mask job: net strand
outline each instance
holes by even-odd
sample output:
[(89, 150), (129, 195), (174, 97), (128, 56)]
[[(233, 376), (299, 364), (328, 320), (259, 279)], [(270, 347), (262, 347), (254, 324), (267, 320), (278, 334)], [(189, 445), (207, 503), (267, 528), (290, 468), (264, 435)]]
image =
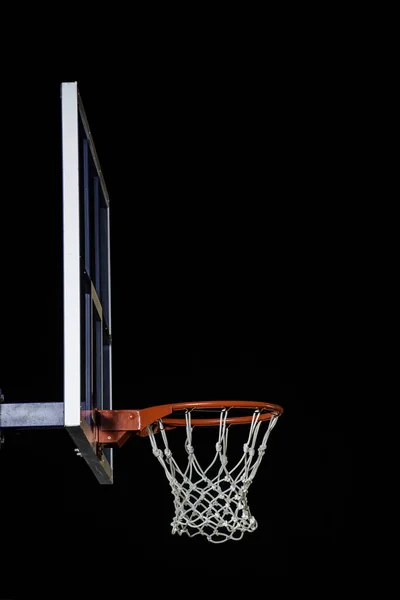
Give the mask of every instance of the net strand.
[[(228, 410), (224, 408), (220, 413), (218, 433), (214, 458), (204, 470), (195, 454), (193, 443), (193, 427), (191, 421), (191, 411), (185, 411), (186, 431), (185, 448), (187, 455), (187, 465), (183, 471), (177, 463), (169, 446), (166, 432), (162, 419), (147, 428), (153, 453), (163, 468), (169, 483), (174, 500), (175, 515), (171, 524), (173, 534), (187, 534), (190, 538), (203, 534), (211, 543), (221, 543), (231, 540), (240, 540), (246, 532), (255, 531), (259, 524), (251, 514), (247, 499), (248, 490), (259, 468), (267, 447), (269, 436), (279, 417), (271, 414), (267, 429), (257, 450), (256, 445), (262, 423), (260, 410), (255, 410), (252, 416), (247, 440), (243, 446), (243, 453), (240, 459), (232, 468), (228, 470), (228, 443), (229, 425), (227, 425)], [(164, 449), (158, 446), (155, 432), (159, 429)], [(212, 476), (212, 469), (217, 470), (216, 474)]]

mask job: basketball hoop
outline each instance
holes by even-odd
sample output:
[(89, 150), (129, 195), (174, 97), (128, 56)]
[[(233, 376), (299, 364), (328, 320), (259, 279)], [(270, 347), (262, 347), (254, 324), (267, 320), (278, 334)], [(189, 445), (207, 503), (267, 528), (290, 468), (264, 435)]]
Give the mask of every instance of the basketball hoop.
[[(120, 448), (132, 435), (149, 436), (153, 452), (163, 468), (169, 482), (174, 499), (175, 515), (172, 522), (172, 533), (186, 534), (190, 537), (202, 535), (215, 544), (231, 540), (240, 540), (246, 532), (254, 532), (258, 525), (249, 508), (247, 494), (262, 461), (270, 434), (284, 410), (280, 406), (264, 402), (240, 401), (202, 401), (159, 405), (137, 410), (95, 410), (96, 428), (96, 442), (99, 454), (104, 448), (116, 445)], [(211, 463), (204, 469), (196, 456), (193, 429), (198, 428), (216, 427), (215, 450)], [(234, 467), (228, 466), (228, 433), (231, 426), (249, 424), (249, 434), (244, 438), (243, 453)], [(181, 426), (186, 431), (185, 448), (188, 463), (182, 468), (174, 457), (167, 438), (167, 431)], [(205, 418), (196, 416), (203, 411), (211, 411), (214, 416)], [(161, 440), (162, 448), (157, 444), (157, 436)]]
[[(266, 450), (269, 436), (283, 410), (280, 406), (262, 402), (238, 401), (209, 401), (182, 403), (173, 405), (173, 410), (184, 410), (184, 418), (176, 418), (172, 415), (160, 418), (146, 427), (154, 454), (165, 471), (174, 499), (175, 515), (171, 524), (173, 534), (194, 536), (203, 535), (211, 542), (222, 543), (231, 540), (241, 540), (245, 532), (254, 532), (258, 526), (256, 519), (251, 515), (247, 498), (249, 488), (258, 470)], [(193, 428), (212, 426), (217, 428), (214, 459), (206, 468), (202, 467), (195, 454), (193, 435)], [(228, 467), (228, 437), (229, 427), (238, 424), (250, 424), (249, 432), (243, 447), (243, 454), (234, 467)], [(175, 427), (186, 427), (185, 449), (187, 454), (187, 465), (182, 469), (173, 455), (169, 445), (166, 430)], [(206, 409), (215, 413), (212, 418), (192, 418), (192, 413)], [(244, 416), (229, 416), (231, 409), (246, 409), (248, 414)], [(163, 448), (159, 447), (156, 435), (160, 432)], [(264, 433), (260, 436), (261, 428), (265, 422), (266, 426)]]

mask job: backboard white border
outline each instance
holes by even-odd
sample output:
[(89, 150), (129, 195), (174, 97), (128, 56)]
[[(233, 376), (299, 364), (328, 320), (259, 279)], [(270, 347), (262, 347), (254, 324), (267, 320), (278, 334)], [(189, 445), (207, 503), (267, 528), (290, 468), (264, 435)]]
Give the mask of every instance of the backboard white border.
[(64, 321), (64, 414), (65, 426), (69, 427), (80, 426), (81, 422), (80, 408), (81, 388), (81, 375), (80, 371), (81, 349), (80, 322), (80, 296), (79, 205), (79, 148), (78, 125), (78, 91), (76, 82), (62, 83), (62, 144), (63, 166), (63, 233), (64, 255), (63, 259), (64, 269), (63, 279)]

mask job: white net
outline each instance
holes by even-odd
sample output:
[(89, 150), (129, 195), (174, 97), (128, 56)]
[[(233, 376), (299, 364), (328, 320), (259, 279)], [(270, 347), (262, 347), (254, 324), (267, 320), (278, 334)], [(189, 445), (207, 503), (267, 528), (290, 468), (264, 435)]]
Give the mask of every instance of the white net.
[[(260, 421), (261, 412), (257, 409), (253, 413), (248, 437), (243, 446), (243, 454), (233, 468), (228, 468), (228, 438), (229, 426), (227, 422), (228, 410), (224, 408), (220, 411), (218, 437), (215, 447), (215, 456), (207, 468), (203, 469), (196, 457), (192, 441), (193, 428), (191, 422), (191, 411), (186, 411), (186, 434), (185, 447), (187, 454), (187, 464), (184, 470), (179, 467), (169, 446), (166, 432), (162, 419), (147, 428), (153, 452), (164, 469), (169, 482), (174, 499), (175, 514), (172, 524), (172, 533), (185, 534), (191, 537), (203, 534), (211, 543), (222, 543), (231, 540), (240, 540), (246, 532), (254, 532), (258, 525), (256, 519), (252, 516), (248, 505), (247, 494), (265, 453), (269, 436), (278, 419), (277, 415), (271, 415), (271, 419), (266, 422)], [(164, 449), (158, 447), (155, 430), (158, 424)], [(259, 437), (260, 428), (263, 423), (268, 425), (263, 437)], [(257, 439), (262, 440), (257, 448)]]

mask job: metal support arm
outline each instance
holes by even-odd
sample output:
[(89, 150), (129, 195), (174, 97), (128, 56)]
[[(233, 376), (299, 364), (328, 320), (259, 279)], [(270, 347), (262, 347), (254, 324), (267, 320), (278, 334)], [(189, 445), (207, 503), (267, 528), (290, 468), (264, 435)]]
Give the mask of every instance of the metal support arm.
[(64, 424), (64, 404), (61, 402), (51, 402), (47, 403), (0, 403), (0, 429), (7, 428), (44, 427), (62, 427)]

